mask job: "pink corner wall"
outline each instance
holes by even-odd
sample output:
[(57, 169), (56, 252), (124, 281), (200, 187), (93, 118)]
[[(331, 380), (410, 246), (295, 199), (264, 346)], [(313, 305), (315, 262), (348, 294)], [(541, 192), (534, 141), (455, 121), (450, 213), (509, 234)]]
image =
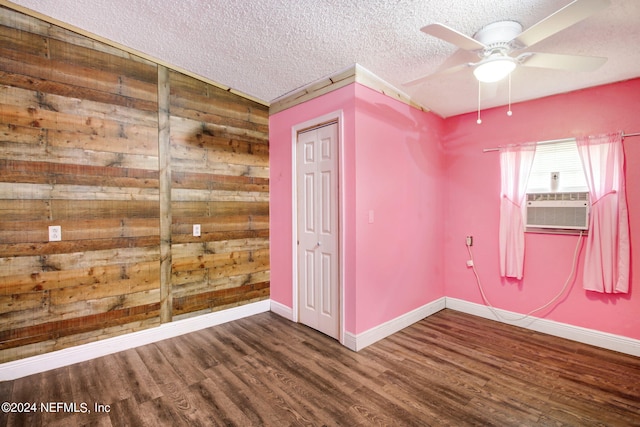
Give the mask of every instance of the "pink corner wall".
[[(514, 105), (512, 117), (507, 117), (505, 107), (482, 112), (483, 123), (477, 126), (475, 113), (445, 119), (446, 181), (446, 234), (444, 242), (446, 296), (483, 304), (473, 273), (465, 264), (468, 256), (464, 241), (466, 235), (474, 235), (473, 251), (476, 265), (488, 298), (495, 307), (523, 314), (544, 304), (559, 292), (571, 271), (573, 254), (578, 237), (527, 233), (524, 278), (521, 282), (500, 278), (498, 267), (498, 228), (500, 183), (499, 156), (497, 152), (482, 153), (482, 149), (503, 144), (552, 139), (622, 130), (628, 133), (640, 131), (640, 79), (607, 85)], [(640, 137), (625, 140), (627, 196), (629, 210), (632, 254), (631, 293), (622, 295), (605, 295), (583, 290), (581, 286), (583, 250), (579, 258), (577, 279), (560, 303), (535, 315), (540, 317), (572, 325), (640, 339), (640, 255)]]
[[(444, 196), (444, 153), (441, 148), (442, 118), (415, 109), (361, 85), (356, 85), (356, 211), (355, 216), (356, 238), (356, 318), (355, 333), (360, 333), (444, 296), (443, 256), (442, 249), (444, 210), (441, 202)], [(373, 223), (369, 222), (369, 213), (373, 213)]]
[[(356, 335), (444, 296), (442, 241), (444, 237), (443, 220), (444, 209), (441, 203), (443, 196), (444, 154), (440, 146), (442, 119), (422, 112), (358, 84), (354, 84), (270, 116), (270, 135), (271, 299), (287, 306), (292, 307), (292, 163), (292, 127), (336, 110), (342, 110), (344, 116), (342, 150), (344, 220), (342, 226), (344, 237), (344, 290), (345, 330)], [(373, 223), (368, 222), (370, 210), (373, 214)]]
[[(498, 269), (499, 153), (483, 153), (482, 149), (499, 145), (613, 131), (640, 132), (640, 79), (593, 88), (514, 105), (512, 117), (506, 117), (506, 107), (482, 111), (483, 124), (477, 126), (475, 113), (444, 119), (414, 109), (356, 83), (270, 116), (271, 264), (271, 299), (292, 308), (292, 150), (292, 126), (337, 110), (343, 110), (343, 179), (344, 223), (345, 328), (349, 333), (360, 334), (443, 296), (483, 304), (473, 273), (465, 266), (468, 255), (464, 243), (466, 235), (474, 235), (474, 258), (487, 295), (495, 307), (523, 314), (542, 305), (558, 293), (570, 272), (577, 236), (526, 234), (525, 278), (522, 282), (500, 279)], [(631, 293), (624, 295), (605, 295), (584, 291), (581, 286), (583, 252), (580, 254), (576, 280), (560, 303), (535, 315), (562, 323), (640, 339), (640, 293), (637, 289), (640, 266), (640, 186), (640, 137), (625, 141), (627, 193), (630, 217), (632, 258)], [(374, 222), (369, 224), (369, 211), (373, 211)]]

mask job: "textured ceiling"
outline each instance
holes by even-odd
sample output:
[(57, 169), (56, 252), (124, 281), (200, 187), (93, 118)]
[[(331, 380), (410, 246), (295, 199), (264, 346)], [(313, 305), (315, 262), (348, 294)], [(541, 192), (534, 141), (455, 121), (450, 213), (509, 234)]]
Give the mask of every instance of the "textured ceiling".
[[(415, 87), (404, 87), (403, 83), (434, 71), (456, 50), (454, 46), (422, 33), (419, 28), (438, 21), (471, 36), (486, 24), (501, 20), (519, 21), (525, 29), (568, 4), (570, 0), (198, 0), (13, 0), (16, 4), (115, 42), (244, 93), (268, 103), (296, 89), (345, 69), (357, 63), (411, 97), (413, 101), (445, 117), (473, 111), (477, 108), (477, 84), (469, 70), (437, 78)], [(584, 73), (527, 68), (518, 68), (512, 76), (512, 102), (531, 99), (640, 76), (640, 0), (611, 0), (612, 5), (603, 11), (535, 45), (534, 51), (609, 57), (607, 63), (596, 71)], [(483, 108), (507, 104), (507, 83), (501, 82), (488, 89), (482, 103)]]

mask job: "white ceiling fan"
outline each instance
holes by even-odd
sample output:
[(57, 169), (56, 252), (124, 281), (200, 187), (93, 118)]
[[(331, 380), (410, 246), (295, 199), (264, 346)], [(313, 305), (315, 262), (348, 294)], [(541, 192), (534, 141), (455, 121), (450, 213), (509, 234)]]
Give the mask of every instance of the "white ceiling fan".
[(567, 5), (524, 31), (518, 22), (510, 21), (502, 21), (490, 24), (481, 29), (472, 38), (442, 24), (436, 23), (425, 26), (421, 31), (453, 44), (461, 49), (446, 60), (436, 72), (405, 83), (405, 87), (416, 85), (438, 76), (454, 73), (470, 67), (478, 81), (488, 83), (498, 81), (507, 76), (518, 66), (545, 68), (573, 71), (592, 71), (604, 64), (608, 58), (587, 56), (531, 52), (527, 51), (514, 55), (555, 34), (585, 19), (610, 5), (610, 0), (575, 0)]

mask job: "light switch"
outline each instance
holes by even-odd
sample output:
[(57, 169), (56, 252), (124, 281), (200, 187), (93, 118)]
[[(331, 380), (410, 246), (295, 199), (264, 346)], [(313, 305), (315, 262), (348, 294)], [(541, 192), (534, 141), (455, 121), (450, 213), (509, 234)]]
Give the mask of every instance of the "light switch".
[(201, 225), (199, 224), (193, 224), (193, 236), (198, 237), (202, 236), (201, 235)]
[(370, 224), (374, 223), (374, 212), (373, 210), (369, 210), (368, 217), (368, 223)]
[(48, 229), (49, 236), (49, 240), (50, 242), (57, 241), (61, 241), (61, 226), (49, 226)]

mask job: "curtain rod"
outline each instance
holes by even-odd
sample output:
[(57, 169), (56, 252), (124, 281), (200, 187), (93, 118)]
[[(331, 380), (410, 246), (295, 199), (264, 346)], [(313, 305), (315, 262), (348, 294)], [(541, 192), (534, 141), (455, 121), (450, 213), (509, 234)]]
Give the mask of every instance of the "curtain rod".
[[(562, 138), (564, 139), (560, 139), (541, 141), (537, 142), (538, 145), (550, 144), (555, 143), (567, 142), (576, 139), (574, 138)], [(628, 134), (622, 133), (622, 138), (633, 137), (640, 136), (640, 132), (635, 132), (637, 133), (632, 133)], [(483, 152), (490, 152), (499, 151), (501, 147), (496, 147), (494, 148), (487, 148), (483, 149)]]

